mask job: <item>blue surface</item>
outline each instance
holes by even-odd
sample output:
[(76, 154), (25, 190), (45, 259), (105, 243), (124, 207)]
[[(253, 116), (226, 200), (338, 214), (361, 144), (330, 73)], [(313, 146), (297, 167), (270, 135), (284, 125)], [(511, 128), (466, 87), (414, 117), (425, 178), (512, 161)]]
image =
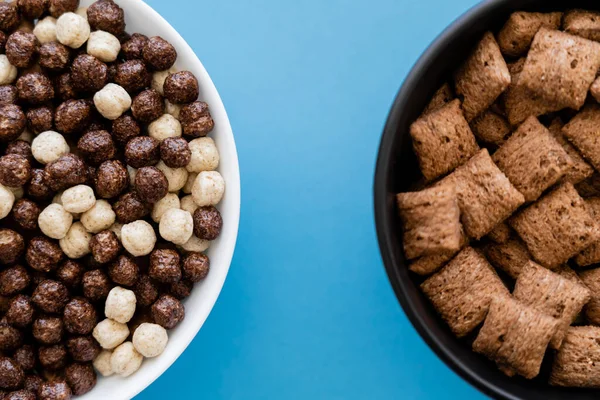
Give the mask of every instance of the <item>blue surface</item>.
[(227, 107), (237, 141), (242, 173), (242, 215), (238, 245), (228, 280), (214, 310), (198, 336), (176, 363), (138, 398), (267, 399), (477, 399), (483, 397), (440, 362), (413, 329), (398, 304), (385, 275), (377, 245), (372, 210), (372, 182), (378, 144), (385, 119), (400, 84), (422, 51), (449, 23), (474, 4), (475, 0), (224, 0), (220, 1), (146, 0), (172, 24), (193, 47), (211, 75)]

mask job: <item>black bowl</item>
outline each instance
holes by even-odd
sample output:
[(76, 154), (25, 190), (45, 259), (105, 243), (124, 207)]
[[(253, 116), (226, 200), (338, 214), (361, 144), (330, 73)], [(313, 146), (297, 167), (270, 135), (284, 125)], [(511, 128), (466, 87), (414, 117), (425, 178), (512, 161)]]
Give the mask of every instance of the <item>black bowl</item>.
[(600, 9), (599, 1), (517, 0), (488, 0), (477, 5), (457, 20), (440, 35), (421, 57), (408, 75), (393, 105), (381, 140), (374, 185), (376, 223), (381, 252), (389, 278), (399, 301), (411, 322), (422, 337), (444, 362), (466, 380), (488, 395), (504, 399), (594, 399), (600, 395), (600, 390), (562, 388), (552, 387), (547, 384), (551, 359), (545, 360), (540, 377), (530, 381), (520, 378), (509, 378), (497, 370), (494, 364), (471, 351), (470, 342), (456, 339), (447, 326), (438, 316), (418, 287), (422, 279), (409, 272), (402, 250), (401, 230), (394, 195), (410, 189), (420, 177), (417, 161), (413, 153), (409, 133), (409, 126), (420, 114), (430, 98), (443, 82), (450, 81), (451, 74), (466, 57), (486, 30), (497, 31), (507, 19), (510, 13), (517, 10), (538, 11), (563, 10), (576, 7), (591, 9)]

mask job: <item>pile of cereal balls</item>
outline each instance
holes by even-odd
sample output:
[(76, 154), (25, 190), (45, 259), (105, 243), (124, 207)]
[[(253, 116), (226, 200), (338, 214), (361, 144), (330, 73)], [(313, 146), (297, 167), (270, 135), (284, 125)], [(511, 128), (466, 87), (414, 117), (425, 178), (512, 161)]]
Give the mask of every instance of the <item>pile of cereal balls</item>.
[(124, 11), (113, 0), (99, 0), (86, 9), (79, 7), (79, 0), (18, 0), (0, 3), (0, 394), (3, 399), (66, 399), (89, 392), (96, 384), (97, 374), (128, 376), (137, 371), (145, 357), (159, 357), (168, 343), (168, 332), (185, 318), (182, 301), (209, 272), (210, 262), (204, 252), (221, 233), (223, 219), (215, 207), (222, 199), (226, 183), (217, 170), (220, 155), (213, 140), (207, 136), (215, 127), (207, 104), (199, 100), (199, 84), (192, 72), (175, 70), (176, 49), (161, 37), (125, 33)]

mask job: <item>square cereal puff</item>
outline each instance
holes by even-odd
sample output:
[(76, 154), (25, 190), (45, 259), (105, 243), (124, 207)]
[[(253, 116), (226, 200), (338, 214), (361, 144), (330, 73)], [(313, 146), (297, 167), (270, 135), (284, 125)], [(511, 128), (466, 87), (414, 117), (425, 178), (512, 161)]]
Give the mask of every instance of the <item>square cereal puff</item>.
[(461, 110), (459, 100), (454, 100), (435, 111), (420, 118), (411, 125), (410, 130), (414, 150), (418, 158), (421, 170), (425, 178), (430, 181), (450, 172), (473, 156), (479, 148), (475, 138)]
[(575, 186), (579, 194), (584, 198), (600, 196), (600, 173), (594, 171), (590, 177), (579, 183)]
[(590, 162), (595, 169), (600, 170), (600, 140), (598, 140), (600, 133), (600, 105), (587, 105), (583, 110), (573, 117), (570, 122), (565, 125), (562, 130), (563, 135), (576, 147), (586, 160)]
[(456, 185), (459, 206), (461, 210), (461, 221), (468, 236), (477, 240), (488, 234), (499, 224), (506, 220), (518, 207), (524, 203), (524, 197), (510, 182), (506, 176), (498, 168), (492, 160), (487, 149), (482, 149), (466, 163), (440, 182), (453, 181)]
[(574, 326), (569, 328), (563, 342), (562, 346), (555, 356), (549, 381), (552, 386), (576, 387), (600, 388), (600, 328), (593, 326)]
[(491, 243), (485, 246), (484, 250), (487, 258), (492, 265), (498, 269), (503, 271), (509, 275), (512, 279), (517, 279), (523, 268), (531, 259), (531, 255), (522, 241), (517, 238), (512, 238), (501, 244), (495, 243)]
[(448, 83), (444, 83), (434, 94), (430, 101), (423, 111), (422, 116), (430, 113), (442, 107), (448, 103), (455, 99), (452, 89)]
[(590, 289), (592, 297), (584, 309), (586, 320), (595, 325), (600, 325), (600, 268), (599, 268), (582, 271), (579, 276), (584, 284)]
[(511, 132), (511, 127), (507, 120), (503, 116), (492, 110), (488, 109), (470, 123), (471, 128), (476, 137), (483, 142), (499, 146), (503, 144), (506, 141), (507, 137)]
[(507, 66), (494, 37), (491, 32), (486, 32), (472, 53), (455, 75), (455, 90), (457, 95), (463, 97), (463, 107), (466, 118), (469, 122), (491, 106), (502, 92), (509, 86), (511, 79)]
[(508, 221), (512, 228), (516, 231), (526, 244), (529, 251), (537, 262), (548, 268), (557, 267), (600, 239), (600, 225), (591, 215), (587, 205), (570, 183), (564, 183)]
[(519, 76), (519, 85), (523, 85), (532, 92), (550, 103), (562, 108), (580, 109), (585, 102), (588, 90), (596, 77), (596, 73), (600, 67), (600, 43), (589, 40), (563, 32), (542, 27), (535, 36), (522, 71)]
[(539, 312), (533, 308), (525, 305), (509, 296), (493, 297), (485, 322), (472, 346), (474, 351), (484, 355), (498, 364), (499, 368), (510, 376), (516, 373), (528, 379), (532, 379), (538, 375), (547, 348), (558, 327), (558, 320)]
[(561, 23), (562, 13), (560, 12), (545, 13), (531, 12), (523, 12), (519, 11), (511, 14), (508, 20), (498, 34), (497, 37), (498, 44), (503, 54), (510, 57), (518, 57), (527, 52), (536, 33), (543, 26), (550, 29), (558, 29)]
[[(413, 261), (409, 266), (409, 270), (419, 275), (424, 276), (430, 275), (438, 270), (442, 267), (456, 255), (458, 251), (453, 252), (445, 252), (433, 255), (425, 256), (419, 258)], [(461, 249), (468, 245), (469, 241), (461, 225), (461, 238), (460, 247)]]
[(583, 281), (575, 271), (568, 266), (565, 263), (552, 271), (567, 279), (571, 281), (580, 285), (582, 285), (587, 288), (587, 287)]
[(574, 184), (581, 182), (590, 177), (591, 177), (594, 171), (593, 167), (589, 165), (575, 148), (568, 141), (562, 133), (562, 129), (564, 125), (560, 119), (556, 117), (548, 128), (556, 140), (564, 149), (571, 159), (573, 165), (566, 172), (562, 180), (564, 182), (570, 182)]
[(559, 349), (569, 327), (585, 305), (590, 299), (590, 292), (588, 288), (581, 284), (575, 282), (530, 261), (523, 268), (516, 282), (513, 294), (516, 300), (558, 320), (559, 326), (549, 345), (554, 349)]
[(487, 260), (473, 248), (469, 247), (464, 249), (441, 270), (429, 278), (422, 284), (421, 288), (436, 310), (450, 327), (453, 333), (458, 337), (463, 337), (477, 327), (484, 319), (488, 311), (489, 305), (493, 296), (500, 295), (509, 296), (509, 292)]
[(594, 11), (574, 9), (566, 12), (564, 16), (563, 25), (563, 30), (571, 34), (579, 36), (596, 41), (600, 41), (600, 13)]
[(455, 186), (450, 184), (436, 186), (418, 192), (402, 193), (397, 195), (397, 199), (400, 217), (402, 221), (404, 230), (403, 235), (404, 252), (407, 259), (412, 259), (427, 255), (431, 255), (439, 253), (456, 252), (460, 249), (461, 237), (460, 212), (458, 205)]
[(511, 234), (511, 230), (509, 226), (505, 221), (494, 228), (487, 236), (491, 240), (496, 243), (501, 244), (507, 242), (510, 238)]
[[(589, 266), (595, 264), (600, 263), (600, 242), (595, 242), (576, 256), (574, 260), (578, 266), (582, 267)], [(600, 220), (600, 197), (593, 197), (585, 200), (589, 208), (590, 213), (596, 220)]]
[(547, 189), (560, 180), (567, 170), (571, 169), (572, 163), (564, 148), (556, 141), (547, 128), (540, 123), (536, 117), (529, 117), (494, 154), (492, 158), (501, 171), (506, 175), (511, 182), (523, 195), (527, 202), (534, 201)]

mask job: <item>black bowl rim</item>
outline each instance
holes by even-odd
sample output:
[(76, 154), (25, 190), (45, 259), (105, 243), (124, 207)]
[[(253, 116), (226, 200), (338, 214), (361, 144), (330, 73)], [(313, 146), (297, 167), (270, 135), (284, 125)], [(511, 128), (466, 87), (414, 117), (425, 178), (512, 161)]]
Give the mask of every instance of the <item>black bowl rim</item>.
[(411, 323), (426, 343), (444, 363), (465, 380), (484, 393), (497, 398), (509, 400), (518, 400), (519, 398), (492, 382), (481, 377), (477, 372), (468, 366), (430, 331), (422, 317), (415, 310), (413, 299), (406, 295), (405, 286), (414, 283), (403, 281), (397, 274), (397, 269), (393, 266), (398, 264), (390, 250), (394, 245), (391, 236), (390, 220), (386, 218), (387, 200), (387, 184), (389, 172), (388, 167), (393, 156), (391, 149), (393, 139), (396, 134), (399, 117), (405, 106), (411, 100), (411, 93), (418, 89), (422, 72), (436, 54), (455, 40), (460, 31), (462, 26), (472, 24), (483, 14), (487, 14), (505, 0), (487, 0), (472, 7), (453, 22), (434, 40), (418, 59), (405, 79), (395, 99), (387, 120), (380, 143), (375, 173), (374, 194), (374, 206), (376, 226), (380, 250), (389, 280), (399, 302)]

